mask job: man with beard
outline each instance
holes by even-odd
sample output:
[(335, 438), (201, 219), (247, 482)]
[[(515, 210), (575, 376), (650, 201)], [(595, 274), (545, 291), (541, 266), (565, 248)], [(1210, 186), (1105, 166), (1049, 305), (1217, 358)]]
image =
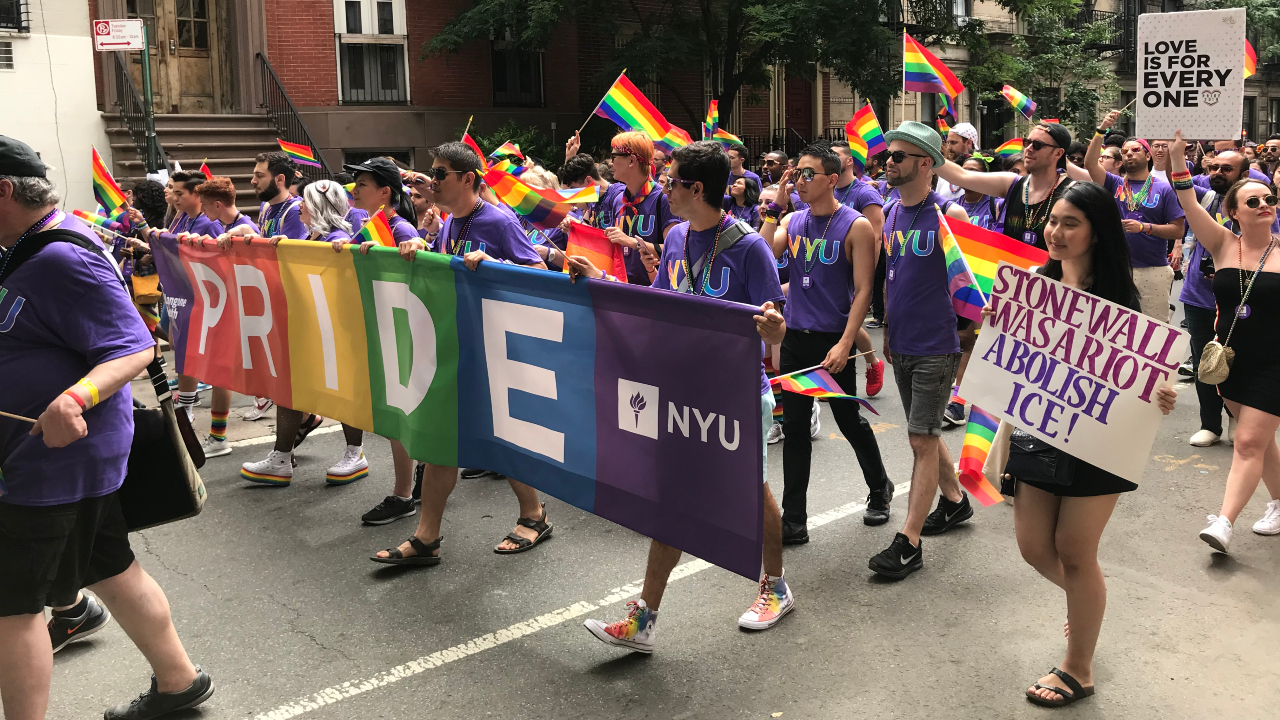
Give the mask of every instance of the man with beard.
[[(1122, 223), (1130, 249), (1134, 279), (1140, 293), (1143, 313), (1163, 322), (1169, 322), (1171, 314), (1168, 298), (1175, 272), (1170, 263), (1169, 239), (1180, 241), (1185, 231), (1184, 214), (1169, 184), (1152, 174), (1154, 162), (1149, 142), (1140, 138), (1128, 138), (1121, 149), (1123, 154), (1122, 177), (1105, 172), (1100, 165), (1102, 135), (1119, 120), (1120, 112), (1113, 110), (1103, 120), (1088, 149), (1085, 163), (1092, 180), (1114, 194), (1122, 219)], [(1175, 244), (1176, 251), (1179, 257), (1182, 249)]]
[[(943, 143), (943, 154), (946, 160), (962, 166), (967, 158), (973, 154), (978, 140), (978, 133), (971, 123), (959, 123), (948, 132)], [(965, 192), (964, 188), (946, 181), (939, 176), (935, 190), (941, 197), (959, 202)]]

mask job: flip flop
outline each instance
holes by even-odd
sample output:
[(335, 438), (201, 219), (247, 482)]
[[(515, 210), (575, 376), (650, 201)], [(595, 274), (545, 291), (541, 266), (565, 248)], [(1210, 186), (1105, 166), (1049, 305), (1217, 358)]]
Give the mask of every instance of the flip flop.
[(376, 555), (369, 557), (372, 561), (383, 564), (410, 566), (433, 566), (440, 563), (440, 557), (431, 553), (439, 549), (443, 536), (438, 537), (435, 541), (429, 544), (424, 543), (415, 536), (411, 536), (407, 541), (413, 549), (416, 554), (411, 556), (406, 556), (397, 548), (390, 548), (386, 550), (388, 557), (383, 558)]
[[(1051, 674), (1058, 676), (1065, 684), (1066, 688), (1042, 684), (1038, 682), (1034, 684), (1032, 689), (1026, 692), (1027, 699), (1034, 704), (1049, 708), (1063, 707), (1094, 694), (1095, 688), (1091, 686), (1087, 688), (1083, 687), (1069, 674), (1055, 667), (1051, 670)], [(1060, 696), (1057, 700), (1045, 699), (1031, 690), (1048, 690)]]
[(517, 518), (517, 524), (533, 530), (539, 534), (532, 541), (513, 532), (507, 535), (505, 539), (515, 544), (517, 547), (509, 549), (500, 549), (501, 542), (493, 548), (496, 554), (515, 554), (528, 551), (551, 536), (553, 527), (546, 522), (545, 502), (542, 506), (543, 511), (541, 519), (536, 520), (529, 518)]

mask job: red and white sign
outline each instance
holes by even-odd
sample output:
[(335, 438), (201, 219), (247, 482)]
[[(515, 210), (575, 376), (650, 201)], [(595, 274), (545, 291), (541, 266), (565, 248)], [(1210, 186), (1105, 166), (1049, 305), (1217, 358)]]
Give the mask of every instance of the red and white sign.
[(93, 28), (94, 50), (101, 51), (139, 50), (144, 48), (144, 38), (143, 21), (139, 19), (111, 20), (93, 20)]

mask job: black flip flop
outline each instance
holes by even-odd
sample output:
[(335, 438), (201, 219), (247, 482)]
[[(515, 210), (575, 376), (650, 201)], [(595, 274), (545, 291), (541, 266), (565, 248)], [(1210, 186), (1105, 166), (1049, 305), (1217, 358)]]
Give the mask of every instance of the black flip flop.
[(1026, 693), (1027, 699), (1034, 704), (1044, 707), (1054, 708), (1069, 705), (1079, 700), (1094, 694), (1095, 690), (1093, 686), (1086, 688), (1082, 686), (1069, 674), (1055, 667), (1051, 670), (1051, 674), (1058, 676), (1065, 684), (1066, 688), (1042, 684), (1038, 682), (1033, 685), (1033, 690), (1048, 690), (1060, 696), (1057, 700), (1046, 699), (1029, 690)]
[(411, 536), (407, 541), (411, 546), (416, 554), (412, 556), (404, 556), (398, 548), (390, 548), (386, 550), (389, 556), (385, 558), (374, 556), (369, 557), (372, 561), (384, 564), (408, 566), (433, 566), (439, 564), (441, 558), (431, 553), (439, 549), (443, 536), (438, 537), (435, 541), (429, 544), (424, 543), (415, 536)]
[(518, 547), (510, 549), (500, 549), (501, 542), (493, 548), (496, 554), (515, 554), (524, 552), (531, 549), (551, 536), (553, 527), (546, 522), (545, 502), (542, 506), (543, 511), (541, 519), (536, 520), (529, 518), (517, 518), (517, 524), (533, 530), (539, 534), (532, 541), (513, 532), (507, 535), (505, 539), (514, 543)]

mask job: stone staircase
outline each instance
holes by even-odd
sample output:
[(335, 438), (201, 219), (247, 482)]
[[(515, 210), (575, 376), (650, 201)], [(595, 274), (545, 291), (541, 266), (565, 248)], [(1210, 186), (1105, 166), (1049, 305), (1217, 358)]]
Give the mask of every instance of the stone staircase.
[[(157, 136), (171, 163), (177, 161), (185, 171), (197, 171), (205, 161), (214, 175), (230, 177), (237, 190), (237, 207), (256, 221), (259, 204), (251, 180), (256, 154), (279, 149), (276, 129), (265, 115), (208, 114), (162, 114), (155, 117)], [(104, 113), (113, 161), (113, 174), (120, 184), (146, 179), (145, 162), (139, 155), (119, 114)]]

